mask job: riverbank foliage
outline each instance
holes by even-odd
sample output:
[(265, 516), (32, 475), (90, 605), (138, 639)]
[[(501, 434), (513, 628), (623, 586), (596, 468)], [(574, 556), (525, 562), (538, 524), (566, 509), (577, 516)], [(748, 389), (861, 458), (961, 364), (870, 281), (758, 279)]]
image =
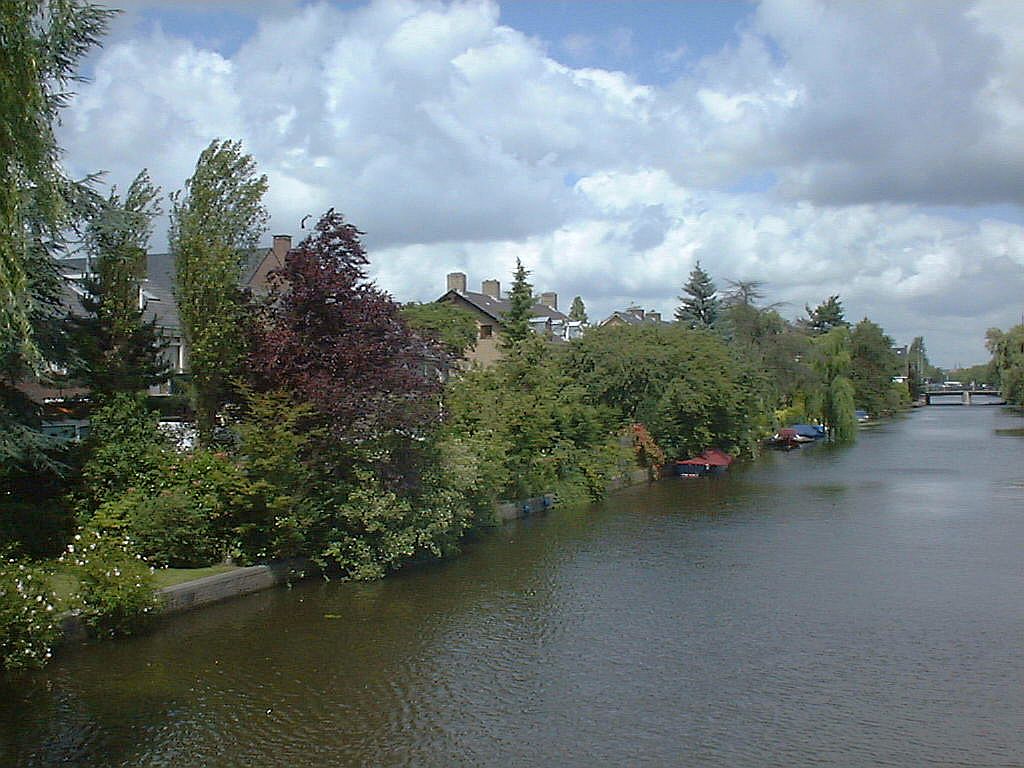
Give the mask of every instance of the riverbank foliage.
[[(0, 573), (0, 646), (5, 667), (31, 666), (48, 658), (56, 631), (43, 572), (29, 562), (60, 553), (79, 588), (67, 602), (96, 634), (136, 631), (156, 609), (150, 567), (197, 567), (305, 556), (342, 578), (376, 579), (409, 563), (453, 554), (474, 527), (492, 524), (494, 503), (553, 492), (563, 501), (598, 499), (612, 482), (639, 467), (651, 469), (712, 447), (747, 455), (786, 418), (824, 422), (835, 440), (853, 439), (855, 405), (881, 415), (899, 405), (891, 340), (867, 319), (851, 330), (838, 296), (831, 296), (800, 321), (789, 322), (763, 300), (760, 282), (735, 282), (720, 296), (711, 275), (698, 265), (683, 288), (677, 322), (594, 327), (568, 344), (536, 334), (529, 272), (518, 258), (499, 335), (501, 360), (489, 368), (469, 368), (461, 358), (479, 332), (472, 316), (438, 305), (401, 306), (370, 280), (361, 231), (332, 208), (269, 276), (269, 294), (256, 295), (238, 286), (252, 248), (265, 233), (267, 181), (238, 141), (215, 139), (201, 154), (183, 190), (171, 195), (169, 245), (175, 261), (175, 292), (190, 355), (190, 374), (178, 379), (197, 425), (197, 440), (173, 441), (162, 432), (145, 388), (164, 379), (161, 340), (138, 306), (148, 240), (160, 193), (143, 170), (122, 197), (115, 190), (105, 197), (64, 177), (53, 128), (76, 62), (99, 39), (110, 14), (83, 0), (59, 3), (40, 1), (0, 12), (9, 78), (3, 85), (11, 153), (0, 190), (0, 317), (9, 333), (0, 339), (0, 544), (12, 547)], [(81, 445), (44, 436), (41, 408), (16, 386), (32, 378), (90, 390), (75, 407), (91, 429)], [(55, 258), (77, 231), (98, 268), (74, 317), (68, 317)], [(1016, 329), (992, 342), (1008, 397), (1022, 390)], [(587, 311), (578, 296), (570, 317), (585, 321)]]
[(1003, 396), (1008, 403), (1024, 407), (1024, 324), (1019, 324), (1004, 332), (996, 328), (990, 329), (987, 334), (987, 346), (992, 355), (992, 364), (998, 376), (998, 384)]

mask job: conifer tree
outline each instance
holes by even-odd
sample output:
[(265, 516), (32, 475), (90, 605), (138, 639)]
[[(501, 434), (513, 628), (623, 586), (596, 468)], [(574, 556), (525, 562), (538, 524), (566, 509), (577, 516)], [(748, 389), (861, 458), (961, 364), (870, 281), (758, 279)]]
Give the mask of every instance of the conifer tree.
[(689, 280), (683, 287), (683, 295), (677, 297), (681, 303), (674, 314), (677, 321), (689, 328), (699, 330), (706, 330), (714, 328), (717, 322), (720, 301), (717, 296), (715, 285), (707, 272), (702, 269), (699, 260), (690, 274)]
[(512, 286), (509, 293), (509, 310), (503, 317), (503, 346), (508, 349), (515, 348), (528, 338), (531, 332), (529, 323), (530, 313), (533, 303), (532, 285), (527, 280), (529, 273), (517, 257), (516, 269)]
[(842, 327), (849, 327), (849, 323), (845, 319), (843, 307), (838, 295), (833, 295), (813, 309), (805, 305), (807, 318), (801, 322), (813, 335), (823, 335), (835, 328)]
[(79, 299), (87, 314), (83, 317), (71, 316), (68, 321), (73, 347), (72, 375), (101, 396), (118, 392), (136, 392), (166, 379), (169, 374), (168, 365), (160, 358), (162, 343), (154, 321), (144, 322), (139, 288), (146, 269), (146, 250), (154, 217), (160, 213), (156, 200), (160, 193), (144, 169), (130, 185), (123, 200), (115, 187), (88, 228), (86, 238), (87, 251), (93, 260), (95, 272), (85, 283), (86, 294)]

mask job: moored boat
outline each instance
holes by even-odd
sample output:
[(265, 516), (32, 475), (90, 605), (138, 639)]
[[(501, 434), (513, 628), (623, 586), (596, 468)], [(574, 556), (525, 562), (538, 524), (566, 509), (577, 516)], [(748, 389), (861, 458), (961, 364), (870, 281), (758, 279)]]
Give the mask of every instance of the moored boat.
[(675, 462), (675, 474), (686, 477), (696, 477), (724, 473), (734, 460), (732, 456), (717, 449), (707, 449), (700, 454), (692, 458)]
[(802, 424), (795, 424), (790, 426), (799, 436), (808, 438), (812, 440), (820, 439), (826, 437), (826, 431), (824, 425)]
[(764, 441), (766, 447), (778, 450), (790, 450), (800, 447), (801, 443), (806, 442), (812, 442), (813, 438), (806, 438), (801, 436), (792, 428), (782, 428), (772, 436)]

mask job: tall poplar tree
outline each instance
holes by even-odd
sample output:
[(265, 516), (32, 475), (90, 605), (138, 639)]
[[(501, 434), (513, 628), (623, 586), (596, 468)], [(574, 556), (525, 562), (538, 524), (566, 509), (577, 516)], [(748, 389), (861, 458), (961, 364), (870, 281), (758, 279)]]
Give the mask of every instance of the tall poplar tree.
[(577, 321), (585, 323), (588, 321), (588, 317), (584, 302), (580, 296), (576, 296), (572, 302), (569, 314), (569, 319), (572, 321)]
[(188, 344), (194, 403), (200, 442), (207, 444), (212, 440), (218, 410), (231, 396), (231, 382), (242, 373), (247, 353), (247, 301), (240, 284), (248, 254), (256, 246), (266, 227), (268, 215), (262, 201), (267, 185), (266, 176), (258, 175), (254, 159), (242, 151), (241, 141), (215, 140), (200, 155), (193, 176), (171, 198), (172, 204), (169, 240), (176, 271), (176, 292), (185, 338)]
[(683, 286), (683, 295), (677, 297), (681, 303), (675, 313), (675, 319), (688, 328), (699, 330), (707, 330), (715, 327), (717, 322), (720, 302), (717, 296), (716, 288), (709, 274), (701, 268), (699, 260), (690, 274), (688, 282)]

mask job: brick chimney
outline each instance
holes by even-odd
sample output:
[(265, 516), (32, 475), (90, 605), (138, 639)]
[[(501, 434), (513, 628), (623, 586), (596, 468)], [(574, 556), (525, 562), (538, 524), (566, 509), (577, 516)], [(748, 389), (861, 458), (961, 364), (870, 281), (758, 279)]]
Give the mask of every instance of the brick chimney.
[(539, 298), (539, 303), (553, 310), (557, 310), (557, 293), (553, 292), (542, 292)]
[(495, 299), (500, 299), (500, 282), (497, 280), (491, 279), (482, 281), (482, 293)]
[(279, 234), (273, 236), (273, 242), (272, 249), (277, 260), (283, 266), (287, 254), (292, 246), (292, 239), (291, 235)]
[(647, 318), (656, 323), (661, 323), (661, 312), (648, 311), (646, 315)]
[(626, 312), (631, 315), (641, 320), (643, 320), (645, 316), (644, 310), (640, 307), (632, 306), (627, 308)]
[(466, 293), (467, 278), (466, 274), (461, 272), (452, 272), (447, 275), (447, 290), (462, 293)]

